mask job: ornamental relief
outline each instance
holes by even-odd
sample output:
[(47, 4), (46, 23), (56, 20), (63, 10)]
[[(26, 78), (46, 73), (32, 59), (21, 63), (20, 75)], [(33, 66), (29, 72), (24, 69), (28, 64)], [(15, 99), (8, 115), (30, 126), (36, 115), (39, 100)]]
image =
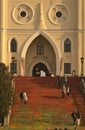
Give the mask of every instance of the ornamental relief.
[(62, 24), (66, 22), (69, 16), (69, 12), (67, 8), (68, 7), (66, 7), (62, 4), (58, 4), (54, 5), (49, 9), (48, 16), (51, 22), (55, 24)]
[(13, 10), (12, 14), (14, 21), (15, 21), (20, 24), (25, 24), (31, 21), (33, 17), (33, 11), (31, 7), (27, 4), (20, 4), (16, 6)]

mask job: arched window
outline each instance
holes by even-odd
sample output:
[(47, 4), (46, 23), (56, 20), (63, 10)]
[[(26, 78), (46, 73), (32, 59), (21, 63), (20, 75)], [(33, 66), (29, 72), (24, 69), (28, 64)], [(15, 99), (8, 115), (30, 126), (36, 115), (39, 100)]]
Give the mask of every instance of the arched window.
[(11, 52), (17, 52), (17, 43), (15, 39), (12, 39), (11, 42)]
[(64, 42), (64, 52), (71, 52), (71, 41), (67, 38)]
[(44, 54), (44, 47), (42, 42), (40, 40), (37, 44), (37, 54)]

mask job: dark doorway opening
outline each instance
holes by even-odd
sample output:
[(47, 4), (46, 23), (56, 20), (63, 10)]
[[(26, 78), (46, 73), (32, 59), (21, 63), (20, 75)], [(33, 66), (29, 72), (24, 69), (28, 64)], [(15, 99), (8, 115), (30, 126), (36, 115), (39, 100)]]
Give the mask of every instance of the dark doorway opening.
[(35, 76), (41, 76), (41, 71), (43, 71), (47, 77), (48, 75), (49, 77), (49, 72), (46, 66), (42, 63), (37, 63), (33, 68), (32, 75)]

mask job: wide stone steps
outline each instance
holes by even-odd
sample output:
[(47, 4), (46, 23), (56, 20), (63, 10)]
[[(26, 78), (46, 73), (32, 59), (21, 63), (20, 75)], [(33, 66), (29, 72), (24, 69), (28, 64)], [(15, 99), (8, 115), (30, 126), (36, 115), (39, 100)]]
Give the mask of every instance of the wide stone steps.
[[(57, 78), (46, 77), (46, 78), (41, 77), (37, 78), (33, 77), (17, 77), (15, 80), (15, 99), (14, 104), (12, 108), (12, 117), (15, 117), (15, 119), (17, 114), (18, 118), (17, 116), (18, 119), (21, 113), (21, 116), (24, 112), (24, 114), (28, 112), (29, 115), (32, 112), (34, 115), (41, 113), (41, 111), (43, 108), (43, 107), (49, 110), (50, 109), (56, 112), (53, 115), (53, 113), (52, 112), (52, 116), (54, 115), (58, 116), (62, 116), (63, 113), (69, 115), (70, 115), (72, 111), (79, 109), (81, 113), (82, 117), (82, 123), (84, 123), (85, 121), (85, 101), (84, 97), (81, 92), (80, 89), (80, 79), (78, 78), (69, 78), (68, 80), (68, 84), (71, 88), (71, 94), (68, 98), (67, 95), (63, 100), (61, 92), (61, 88), (58, 88), (57, 83)], [(25, 105), (22, 103), (19, 96), (22, 91), (26, 91), (28, 98), (28, 103)], [(19, 120), (16, 122), (15, 120), (15, 124), (19, 124)], [(13, 124), (13, 121), (11, 117), (11, 124)], [(23, 108), (23, 109), (22, 111), (17, 111), (22, 108)], [(27, 109), (29, 108), (31, 111), (31, 112), (29, 111)], [(47, 115), (49, 115), (51, 114), (47, 112)], [(58, 112), (56, 111), (60, 111), (61, 112), (56, 113)], [(29, 118), (27, 118), (28, 120), (29, 123)], [(26, 109), (24, 110), (25, 107)], [(24, 116), (23, 119), (25, 118)], [(45, 114), (46, 116), (46, 113)]]

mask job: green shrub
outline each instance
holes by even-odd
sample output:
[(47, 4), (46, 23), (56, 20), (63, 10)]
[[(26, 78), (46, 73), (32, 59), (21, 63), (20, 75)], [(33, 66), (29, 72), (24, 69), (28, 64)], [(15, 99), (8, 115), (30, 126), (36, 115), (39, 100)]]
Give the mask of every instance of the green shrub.
[(1, 119), (8, 114), (9, 110), (9, 107), (12, 105), (13, 101), (13, 91), (12, 80), (13, 78), (11, 74), (10, 76), (10, 73), (8, 71), (8, 67), (5, 67), (7, 66), (3, 63), (0, 63), (0, 115)]

